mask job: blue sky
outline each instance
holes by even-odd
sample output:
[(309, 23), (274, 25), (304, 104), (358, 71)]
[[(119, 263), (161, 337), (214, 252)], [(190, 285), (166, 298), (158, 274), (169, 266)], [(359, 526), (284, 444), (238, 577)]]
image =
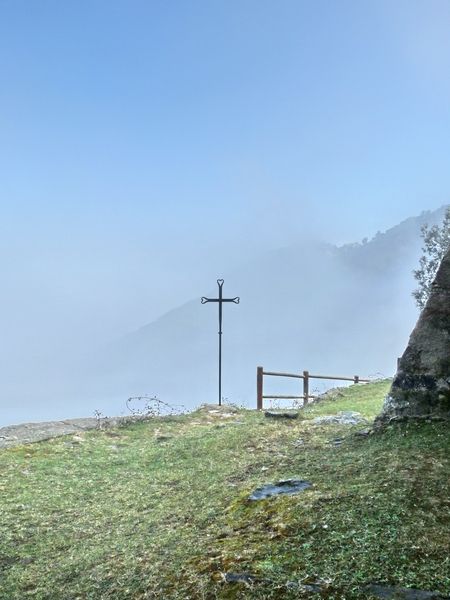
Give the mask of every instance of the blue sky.
[(306, 235), (338, 243), (362, 239), (405, 218), (450, 202), (450, 4), (445, 0), (309, 1), (101, 1), (1, 0), (0, 5), (0, 180), (2, 273), (7, 292), (2, 311), (10, 316), (5, 330), (14, 332), (25, 317), (36, 338), (53, 323), (55, 340), (64, 323), (83, 333), (83, 326), (111, 336), (136, 327), (190, 297), (208, 292), (201, 286), (227, 268), (264, 249), (292, 243)]

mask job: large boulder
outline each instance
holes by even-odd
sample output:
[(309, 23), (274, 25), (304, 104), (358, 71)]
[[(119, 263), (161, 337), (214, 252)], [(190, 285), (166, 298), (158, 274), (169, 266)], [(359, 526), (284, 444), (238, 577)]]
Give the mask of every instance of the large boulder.
[(377, 422), (382, 424), (392, 420), (398, 420), (423, 418), (450, 419), (450, 249), (444, 257), (433, 283), (430, 296), (410, 337), (408, 345), (399, 362), (398, 370)]

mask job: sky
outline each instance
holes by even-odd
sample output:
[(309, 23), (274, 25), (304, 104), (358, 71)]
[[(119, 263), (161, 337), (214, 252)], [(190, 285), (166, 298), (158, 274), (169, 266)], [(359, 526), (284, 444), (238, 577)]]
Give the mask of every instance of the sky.
[(339, 244), (368, 238), (408, 217), (450, 202), (450, 3), (446, 0), (309, 1), (226, 0), (205, 1), (0, 0), (0, 271), (3, 293), (0, 302), (3, 369), (8, 370), (25, 359), (42, 365), (68, 349), (115, 338), (146, 323), (191, 298), (207, 294), (223, 271), (263, 252), (311, 237)]

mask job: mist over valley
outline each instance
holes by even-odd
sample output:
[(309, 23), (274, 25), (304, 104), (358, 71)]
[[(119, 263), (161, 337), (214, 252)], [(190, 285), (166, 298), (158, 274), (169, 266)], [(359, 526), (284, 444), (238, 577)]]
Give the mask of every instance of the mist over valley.
[[(224, 277), (224, 297), (240, 296), (240, 305), (225, 304), (223, 321), (223, 399), (227, 402), (255, 408), (255, 377), (258, 364), (272, 370), (297, 372), (307, 369), (311, 372), (334, 375), (391, 376), (418, 315), (410, 293), (416, 286), (411, 272), (417, 265), (421, 244), (420, 229), (423, 224), (437, 222), (442, 218), (443, 208), (406, 220), (369, 240), (340, 246), (308, 240), (274, 250), (261, 251), (259, 256), (248, 261), (242, 256), (241, 266), (217, 267), (217, 277)], [(200, 296), (216, 297), (217, 287), (210, 269), (199, 284), (198, 295), (132, 332), (110, 339), (100, 336), (78, 340), (67, 331), (39, 341), (41, 352), (36, 352), (32, 339), (30, 346), (11, 351), (9, 361), (17, 365), (5, 372), (0, 384), (3, 399), (0, 424), (90, 416), (97, 410), (107, 416), (127, 414), (126, 399), (131, 396), (149, 394), (169, 403), (193, 408), (201, 404), (217, 401), (217, 304), (200, 304)], [(296, 394), (299, 390), (295, 383), (267, 382), (267, 393)], [(321, 392), (325, 385), (314, 387)]]

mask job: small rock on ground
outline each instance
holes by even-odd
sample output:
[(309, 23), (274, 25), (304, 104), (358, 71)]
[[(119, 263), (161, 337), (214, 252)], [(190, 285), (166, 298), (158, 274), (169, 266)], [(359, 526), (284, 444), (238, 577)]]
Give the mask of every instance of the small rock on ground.
[[(128, 423), (146, 419), (145, 417), (137, 416), (121, 416), (117, 417), (109, 417), (100, 419), (94, 418), (83, 418), (69, 419), (62, 421), (40, 422), (27, 423), (0, 428), (0, 449), (14, 446), (42, 441), (66, 435), (75, 434), (79, 434), (85, 431), (95, 429), (105, 429), (125, 425)], [(83, 437), (74, 436), (74, 441), (83, 441)]]
[(328, 444), (329, 443), (335, 446), (339, 446), (342, 445), (345, 440), (345, 438), (334, 438), (336, 439), (329, 440)]
[(354, 434), (355, 436), (360, 437), (365, 437), (369, 436), (372, 432), (372, 430), (370, 429), (362, 429), (364, 430), (356, 431)]
[(248, 573), (237, 573), (227, 572), (222, 575), (225, 583), (243, 583), (247, 585), (250, 585), (256, 581), (256, 577)]
[(356, 425), (362, 423), (366, 423), (366, 420), (360, 413), (351, 411), (343, 411), (345, 412), (340, 412), (334, 415), (326, 415), (317, 417), (312, 420), (313, 424), (318, 425), (338, 424), (339, 425)]
[(318, 579), (305, 582), (306, 583), (292, 581), (288, 581), (286, 584), (287, 589), (296, 590), (302, 593), (302, 598), (304, 593), (310, 594), (311, 593), (318, 593), (320, 594), (327, 591), (329, 588), (330, 581)]
[(443, 596), (436, 592), (392, 586), (388, 586), (376, 584), (370, 584), (364, 589), (371, 594), (383, 600), (390, 600), (388, 599), (397, 600), (449, 600), (450, 596)]
[(254, 501), (262, 500), (273, 496), (284, 495), (291, 495), (302, 491), (312, 486), (310, 482), (303, 480), (289, 479), (287, 480), (279, 481), (273, 484), (268, 484), (259, 488), (255, 489), (249, 497), (249, 500)]
[(296, 412), (287, 412), (269, 411), (265, 411), (265, 417), (269, 418), (282, 419), (297, 419), (298, 417), (298, 413)]

